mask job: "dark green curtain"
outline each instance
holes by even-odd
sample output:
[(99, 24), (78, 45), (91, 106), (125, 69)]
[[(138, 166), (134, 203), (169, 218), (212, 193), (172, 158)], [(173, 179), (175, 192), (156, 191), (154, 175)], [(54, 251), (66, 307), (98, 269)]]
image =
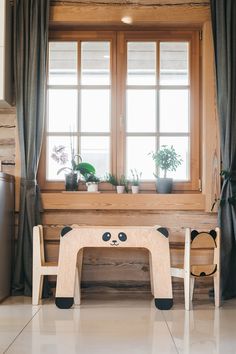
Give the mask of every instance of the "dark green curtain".
[(19, 221), (19, 227), (14, 271), (13, 278), (13, 295), (24, 294), (22, 295), (31, 296), (32, 290), (32, 230), (34, 225), (40, 223), (40, 194), (36, 179), (42, 141), (45, 113), (46, 76), (47, 62), (48, 33), (49, 11), (49, 0), (14, 0), (14, 71), (17, 117), (20, 148), (21, 166), (20, 202)]
[(222, 168), (224, 178), (221, 195), (221, 202), (219, 212), (219, 223), (222, 233), (222, 240), (221, 245), (222, 249), (221, 256), (221, 279), (222, 295), (225, 300), (236, 296), (236, 0), (211, 0), (212, 22), (215, 56), (217, 92), (218, 110), (220, 126), (221, 146)]

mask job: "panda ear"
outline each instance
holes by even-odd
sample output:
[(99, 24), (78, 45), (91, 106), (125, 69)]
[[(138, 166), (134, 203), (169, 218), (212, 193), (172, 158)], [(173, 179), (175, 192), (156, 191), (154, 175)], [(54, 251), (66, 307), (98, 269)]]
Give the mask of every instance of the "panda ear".
[(72, 230), (72, 228), (68, 226), (65, 226), (61, 231), (61, 237), (62, 237)]
[(209, 233), (215, 241), (217, 234), (215, 230), (211, 230)]
[(193, 242), (194, 239), (199, 233), (197, 230), (192, 230), (191, 233), (191, 239)]
[(167, 238), (168, 238), (169, 234), (168, 230), (166, 228), (162, 227), (158, 228), (157, 231), (158, 231), (162, 234)]

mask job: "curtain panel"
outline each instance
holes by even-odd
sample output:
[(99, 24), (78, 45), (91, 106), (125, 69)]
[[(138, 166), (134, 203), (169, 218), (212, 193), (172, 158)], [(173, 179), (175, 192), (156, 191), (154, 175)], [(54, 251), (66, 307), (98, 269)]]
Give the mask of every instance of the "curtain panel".
[(46, 79), (47, 63), (48, 32), (49, 12), (49, 0), (15, 0), (13, 5), (14, 9), (14, 73), (16, 100), (16, 107), (20, 150), (21, 166), (20, 201), (19, 224), (13, 280), (13, 295), (23, 294), (30, 297), (32, 293), (32, 236), (33, 226), (40, 223), (40, 194), (36, 179), (43, 135), (45, 112)]
[(217, 93), (218, 112), (219, 116), (221, 145), (222, 173), (224, 177), (221, 194), (221, 201), (219, 211), (219, 224), (222, 233), (221, 248), (221, 281), (222, 295), (225, 300), (236, 296), (236, 0), (211, 0), (211, 5), (212, 23), (215, 58)]

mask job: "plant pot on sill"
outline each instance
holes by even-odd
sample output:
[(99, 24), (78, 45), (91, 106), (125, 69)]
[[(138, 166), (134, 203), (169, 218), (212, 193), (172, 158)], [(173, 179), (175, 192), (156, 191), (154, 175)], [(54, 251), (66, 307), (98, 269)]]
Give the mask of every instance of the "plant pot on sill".
[(135, 185), (133, 185), (131, 186), (132, 194), (138, 194), (139, 192), (139, 186)]
[(158, 193), (163, 194), (168, 194), (172, 192), (173, 183), (173, 179), (171, 178), (162, 178), (158, 177), (156, 183), (156, 188)]
[(96, 182), (87, 182), (86, 184), (87, 188), (87, 192), (94, 192), (94, 193), (98, 192), (98, 183)]
[(117, 185), (119, 186), (116, 186), (117, 193), (120, 194), (124, 193), (125, 189), (125, 186)]
[(78, 174), (73, 172), (72, 172), (68, 174), (65, 174), (65, 190), (68, 191), (78, 191)]

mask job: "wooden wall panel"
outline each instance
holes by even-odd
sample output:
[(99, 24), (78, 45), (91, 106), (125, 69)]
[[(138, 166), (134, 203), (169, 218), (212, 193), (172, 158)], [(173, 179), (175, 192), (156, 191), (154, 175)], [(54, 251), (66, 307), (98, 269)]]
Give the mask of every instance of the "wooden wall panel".
[(110, 3), (108, 4), (77, 4), (73, 3), (62, 6), (52, 3), (50, 10), (50, 25), (72, 25), (87, 26), (92, 25), (96, 26), (117, 25), (122, 25), (121, 18), (125, 16), (130, 16), (132, 19), (132, 25), (158, 26), (163, 25), (181, 25), (190, 26), (199, 25), (210, 19), (210, 11), (209, 6), (201, 6), (184, 4), (181, 6), (171, 6), (171, 11), (169, 6), (148, 6), (140, 5), (136, 6), (128, 5), (114, 5)]
[(183, 240), (184, 234), (184, 229), (188, 227), (205, 230), (215, 227), (217, 222), (217, 213), (209, 213), (193, 211), (157, 211), (117, 210), (96, 210), (92, 211), (86, 210), (73, 210), (69, 211), (61, 210), (55, 211), (46, 211), (43, 215), (43, 223), (45, 226), (45, 234), (47, 239), (54, 240), (58, 237), (60, 230), (64, 225), (79, 224), (84, 226), (88, 225), (106, 225), (110, 226), (114, 225), (147, 226), (151, 226), (157, 224), (170, 228), (170, 237), (173, 242)]
[(15, 145), (16, 123), (16, 118), (15, 109), (0, 109), (0, 159), (2, 167), (1, 167), (3, 172), (15, 175)]
[(114, 210), (205, 210), (205, 195), (199, 193), (191, 194), (173, 194), (175, 193), (167, 194), (147, 193), (133, 194), (99, 193), (69, 192), (57, 193), (42, 193), (42, 202), (44, 210), (65, 210), (69, 208), (72, 210)]
[(207, 21), (203, 26), (202, 39), (202, 57), (203, 61), (202, 72), (202, 140), (202, 190), (206, 197), (205, 202), (205, 210), (210, 211), (214, 203), (220, 196), (220, 148), (219, 123), (217, 113), (216, 93), (214, 59), (213, 41), (212, 38), (211, 22)]

